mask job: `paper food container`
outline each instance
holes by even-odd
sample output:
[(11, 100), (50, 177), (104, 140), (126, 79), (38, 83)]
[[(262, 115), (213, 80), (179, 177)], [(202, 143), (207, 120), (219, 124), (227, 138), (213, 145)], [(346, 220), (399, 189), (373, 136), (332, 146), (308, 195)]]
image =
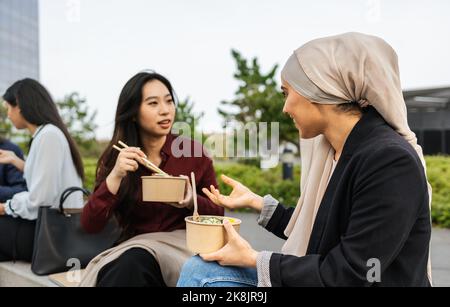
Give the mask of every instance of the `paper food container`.
[(182, 201), (184, 199), (186, 186), (186, 178), (178, 177), (167, 177), (155, 175), (156, 176), (142, 176), (142, 185), (143, 201), (146, 202), (174, 202), (174, 203)]
[[(210, 253), (214, 252), (222, 248), (227, 242), (227, 234), (223, 224), (208, 224), (201, 222), (195, 222), (192, 217), (185, 217), (186, 225), (186, 234), (187, 248), (195, 254)], [(216, 218), (222, 221), (227, 218), (238, 233), (239, 232), (241, 220), (235, 218), (231, 218), (220, 216), (200, 216), (200, 219)]]

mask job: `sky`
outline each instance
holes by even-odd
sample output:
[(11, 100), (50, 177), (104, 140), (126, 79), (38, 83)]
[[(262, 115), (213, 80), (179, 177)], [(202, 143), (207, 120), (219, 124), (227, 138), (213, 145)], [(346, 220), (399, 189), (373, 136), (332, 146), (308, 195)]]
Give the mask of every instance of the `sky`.
[(79, 92), (87, 101), (91, 109), (98, 111), (97, 122), (99, 126), (97, 136), (101, 139), (108, 139), (112, 134), (114, 118), (118, 97), (123, 86), (134, 74), (145, 69), (153, 69), (169, 78), (180, 98), (190, 97), (195, 103), (195, 111), (206, 113), (199, 126), (206, 132), (221, 132), (222, 120), (217, 110), (222, 100), (232, 100), (239, 84), (233, 77), (236, 67), (231, 55), (231, 48), (237, 49), (247, 58), (257, 57), (265, 73), (275, 64), (283, 65), (295, 49), (312, 39), (346, 32), (355, 31), (380, 36), (393, 46), (399, 56), (402, 84), (405, 89), (411, 89), (442, 86), (450, 86), (450, 0), (420, 0), (316, 0), (312, 1), (294, 0), (163, 0), (40, 0), (40, 50), (41, 80), (57, 100), (72, 92)]

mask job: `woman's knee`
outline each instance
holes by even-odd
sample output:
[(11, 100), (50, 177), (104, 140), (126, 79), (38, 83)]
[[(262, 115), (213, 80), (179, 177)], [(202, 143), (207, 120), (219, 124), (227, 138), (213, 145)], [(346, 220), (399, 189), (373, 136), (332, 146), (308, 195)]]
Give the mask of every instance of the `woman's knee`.
[(253, 287), (257, 286), (257, 275), (256, 270), (250, 269), (231, 267), (225, 267), (220, 265), (216, 262), (204, 262), (199, 256), (195, 256), (187, 261), (183, 267), (177, 286), (180, 287)]
[(208, 273), (207, 267), (211, 264), (204, 261), (198, 256), (194, 256), (187, 261), (183, 266), (177, 286), (180, 287), (202, 287), (202, 281)]
[(158, 263), (151, 253), (143, 249), (135, 248), (125, 252), (118, 258), (101, 269), (98, 275), (97, 286), (101, 287), (104, 286), (108, 287), (113, 286), (164, 286), (164, 283)]
[(217, 277), (227, 273), (225, 272), (230, 269), (225, 267), (220, 266), (217, 262), (205, 262), (202, 258), (198, 256), (194, 256), (187, 261), (183, 266), (177, 286), (180, 287), (203, 287), (217, 279)]
[(135, 248), (125, 251), (118, 259), (118, 264), (122, 265), (129, 268), (131, 266), (138, 266), (139, 264), (156, 261), (153, 256), (147, 251), (141, 248)]
[(18, 260), (27, 262), (31, 261), (33, 249), (35, 222), (25, 220), (8, 216), (0, 216), (0, 232), (2, 235), (0, 239), (0, 262), (7, 261), (14, 261)]

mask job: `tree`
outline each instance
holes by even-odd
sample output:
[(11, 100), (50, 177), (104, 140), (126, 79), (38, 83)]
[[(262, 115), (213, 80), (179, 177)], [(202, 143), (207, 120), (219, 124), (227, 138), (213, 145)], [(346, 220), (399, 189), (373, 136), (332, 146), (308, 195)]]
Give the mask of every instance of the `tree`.
[(0, 138), (4, 138), (7, 139), (12, 140), (19, 145), (21, 149), (25, 152), (28, 150), (28, 145), (31, 138), (28, 134), (15, 128), (10, 121), (7, 116), (7, 110), (2, 99), (0, 99)]
[(95, 123), (95, 119), (97, 115), (97, 111), (91, 112), (90, 111), (85, 98), (81, 98), (79, 94), (74, 92), (64, 97), (66, 98), (61, 101), (56, 102), (61, 116), (68, 129), (78, 146), (83, 156), (98, 156), (100, 149), (97, 143), (95, 132), (98, 126)]
[(198, 127), (200, 120), (204, 117), (204, 112), (199, 113), (195, 113), (193, 109), (194, 109), (195, 103), (189, 99), (191, 98), (187, 96), (187, 98), (183, 100), (178, 102), (176, 109), (176, 116), (175, 120), (176, 126), (174, 127), (181, 127), (180, 123), (181, 124), (187, 124), (190, 128), (190, 136), (193, 138), (200, 137), (200, 132), (198, 131)]
[(11, 122), (7, 119), (7, 110), (4, 106), (4, 104), (2, 100), (0, 98), (0, 136), (6, 138), (11, 138), (12, 130), (12, 126)]
[(244, 123), (253, 122), (257, 124), (261, 122), (271, 123), (272, 122), (278, 122), (280, 126), (280, 141), (292, 143), (299, 147), (299, 135), (297, 130), (288, 116), (283, 113), (284, 99), (278, 83), (276, 80), (276, 76), (278, 69), (278, 65), (274, 65), (267, 74), (263, 74), (257, 58), (253, 58), (250, 62), (246, 59), (236, 50), (232, 50), (232, 54), (237, 66), (237, 71), (233, 77), (239, 82), (239, 87), (235, 94), (235, 99), (231, 101), (222, 101), (221, 104), (226, 108), (219, 108), (218, 112), (225, 119), (225, 125), (232, 123)]
[[(92, 112), (90, 111), (85, 99), (80, 97), (79, 93), (73, 92), (65, 97), (62, 101), (57, 101), (56, 104), (60, 114), (72, 137), (73, 137), (79, 148), (83, 157), (98, 157), (102, 148), (97, 142), (95, 133), (97, 126), (95, 123), (95, 119), (97, 115), (97, 111)], [(30, 139), (30, 135), (22, 131), (18, 131), (7, 118), (6, 109), (2, 103), (0, 106), (0, 136), (10, 139), (18, 144), (25, 152), (28, 151), (27, 145)]]

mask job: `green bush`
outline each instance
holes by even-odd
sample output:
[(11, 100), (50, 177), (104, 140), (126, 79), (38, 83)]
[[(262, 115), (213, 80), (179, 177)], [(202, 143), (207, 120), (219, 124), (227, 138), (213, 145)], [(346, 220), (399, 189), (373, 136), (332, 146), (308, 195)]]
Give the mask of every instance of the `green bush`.
[(83, 160), (85, 173), (84, 187), (90, 190), (91, 191), (93, 191), (94, 187), (96, 174), (95, 175), (97, 164), (97, 160), (92, 158), (88, 158)]
[[(300, 168), (296, 167), (294, 173), (294, 180), (290, 181), (285, 181), (281, 180), (282, 176), (281, 166), (267, 171), (262, 170), (255, 166), (232, 163), (216, 163), (215, 168), (217, 176), (224, 174), (241, 182), (252, 190), (261, 195), (270, 194), (285, 204), (291, 206), (295, 206), (299, 197), (300, 191)], [(435, 157), (426, 157), (428, 178), (433, 190), (433, 199), (431, 213), (434, 225), (442, 227), (450, 228), (450, 158), (437, 156)], [(94, 186), (96, 165), (97, 161), (94, 159), (84, 159), (86, 176), (85, 187), (92, 190)], [(230, 187), (226, 186), (218, 177), (219, 188), (222, 193), (227, 194), (231, 192)]]
[(443, 227), (450, 228), (450, 157), (435, 156), (437, 157), (426, 157), (428, 179), (433, 189), (432, 198), (432, 208), (431, 213), (433, 221), (436, 225)]

